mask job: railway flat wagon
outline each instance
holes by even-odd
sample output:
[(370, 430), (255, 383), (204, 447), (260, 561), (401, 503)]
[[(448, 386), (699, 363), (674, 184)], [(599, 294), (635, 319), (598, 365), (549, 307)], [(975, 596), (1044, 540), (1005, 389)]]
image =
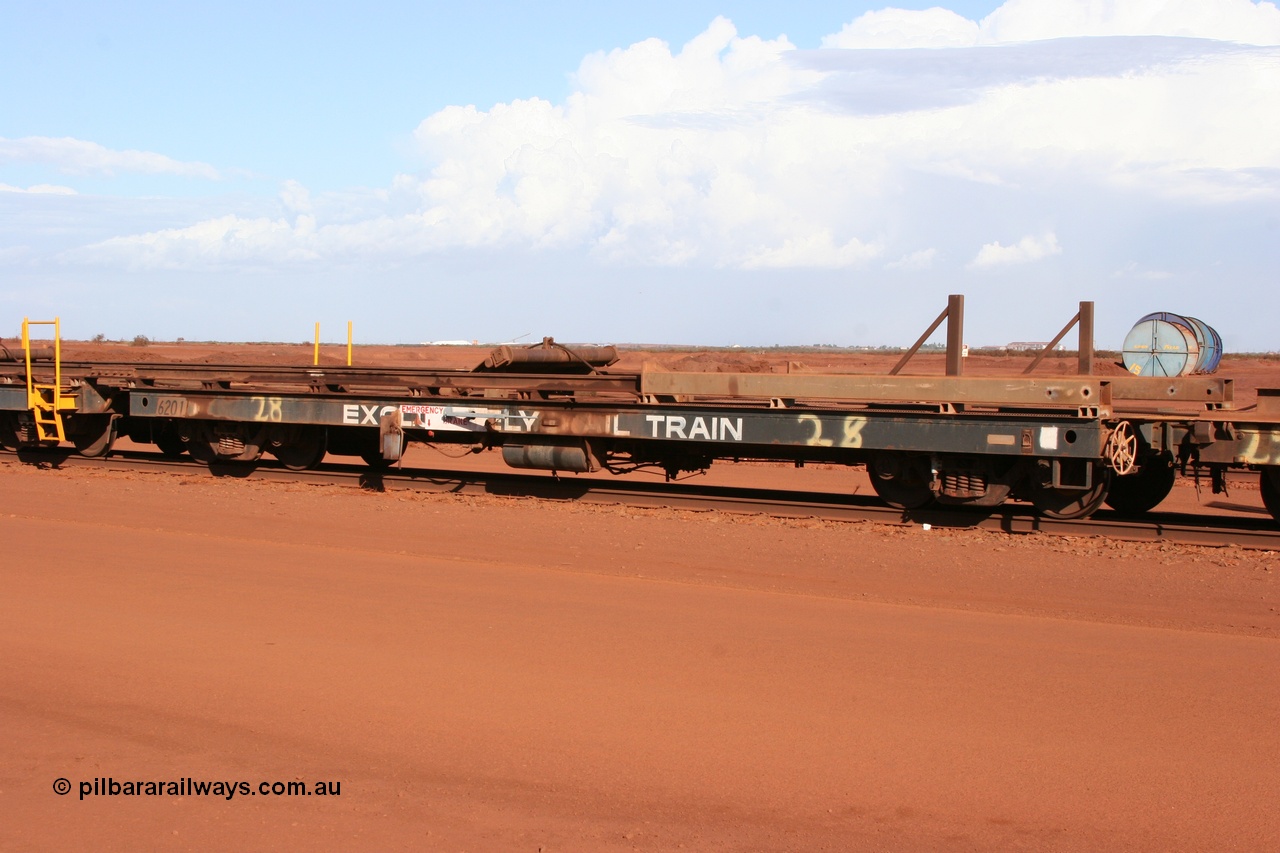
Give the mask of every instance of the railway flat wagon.
[(1085, 518), (1105, 503), (1124, 513), (1146, 513), (1169, 494), (1177, 467), (1204, 468), (1217, 486), (1229, 469), (1257, 469), (1267, 509), (1280, 519), (1280, 391), (1262, 390), (1255, 408), (1235, 411), (1231, 379), (1212, 377), (1027, 377), (708, 373), (613, 369), (617, 356), (611, 347), (567, 348), (549, 340), (525, 351), (502, 347), (473, 369), (358, 368), (107, 362), (42, 361), (31, 349), (0, 364), (0, 442), (8, 447), (68, 443), (87, 456), (108, 454), (119, 436), (206, 463), (252, 465), (269, 458), (288, 468), (312, 468), (329, 455), (359, 457), (372, 466), (396, 465), (409, 441), (496, 451), (510, 466), (568, 473), (654, 471), (670, 478), (728, 459), (864, 465), (880, 498), (907, 511), (935, 503), (983, 508), (1023, 499), (1049, 518)]

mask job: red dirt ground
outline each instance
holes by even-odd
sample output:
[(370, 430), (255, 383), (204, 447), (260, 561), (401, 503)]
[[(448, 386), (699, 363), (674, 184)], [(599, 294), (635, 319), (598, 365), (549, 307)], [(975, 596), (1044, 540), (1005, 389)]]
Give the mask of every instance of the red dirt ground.
[[(1280, 558), (1274, 553), (652, 510), (74, 469), (48, 470), (0, 462), (0, 534), (7, 543), (0, 620), (0, 850), (808, 851), (813, 850), (1280, 850), (1280, 680)], [(339, 797), (79, 796), (80, 783), (99, 779), (341, 782)], [(763, 465), (714, 475), (752, 480), (781, 472)], [(828, 482), (849, 472), (820, 465), (794, 473)], [(1257, 511), (1257, 493), (1243, 490), (1236, 511)], [(1180, 485), (1174, 499), (1194, 503), (1195, 493)], [(52, 790), (58, 777), (72, 783), (66, 797)]]
[[(1272, 759), (1280, 748), (1280, 601), (1276, 554), (730, 516), (347, 490), (165, 475), (38, 469), (0, 464), (0, 488), (9, 499), (0, 527), (8, 547), (0, 621), (0, 724), (7, 758), (0, 772), (0, 849), (15, 850), (429, 849), (434, 850), (1265, 850), (1280, 844), (1280, 770)], [(78, 797), (80, 782), (134, 780), (341, 781), (340, 798)], [(73, 783), (65, 798), (50, 788), (59, 776)]]

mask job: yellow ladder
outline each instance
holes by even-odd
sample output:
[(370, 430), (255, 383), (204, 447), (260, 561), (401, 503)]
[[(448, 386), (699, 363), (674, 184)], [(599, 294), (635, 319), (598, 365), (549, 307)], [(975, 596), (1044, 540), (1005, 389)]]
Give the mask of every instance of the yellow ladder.
[[(22, 342), (25, 360), (28, 406), (32, 412), (38, 441), (66, 441), (61, 411), (75, 408), (75, 397), (62, 393), (60, 357), (60, 317), (50, 321), (34, 321), (24, 318), (22, 329)], [(29, 326), (52, 325), (54, 329), (54, 383), (50, 384), (36, 382), (33, 373)]]

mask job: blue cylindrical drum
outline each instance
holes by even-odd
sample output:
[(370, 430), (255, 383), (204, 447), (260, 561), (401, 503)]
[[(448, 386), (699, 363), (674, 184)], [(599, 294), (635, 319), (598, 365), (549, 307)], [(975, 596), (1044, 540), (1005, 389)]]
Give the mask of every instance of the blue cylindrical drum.
[(1145, 316), (1138, 321), (1125, 339), (1123, 357), (1125, 368), (1136, 375), (1153, 376), (1173, 376), (1215, 372), (1220, 362), (1223, 352), (1222, 339), (1216, 330), (1197, 318), (1166, 312), (1156, 312)]
[(1138, 322), (1127, 335), (1123, 348), (1123, 360), (1125, 368), (1134, 375), (1171, 377), (1189, 374), (1194, 371), (1199, 354), (1199, 348), (1194, 332), (1186, 325), (1159, 319), (1146, 319)]

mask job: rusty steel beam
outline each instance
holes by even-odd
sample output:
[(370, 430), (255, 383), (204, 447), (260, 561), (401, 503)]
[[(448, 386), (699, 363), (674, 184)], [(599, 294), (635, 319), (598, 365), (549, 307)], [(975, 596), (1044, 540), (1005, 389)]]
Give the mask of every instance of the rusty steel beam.
[[(0, 343), (0, 362), (22, 363), (25, 368), (25, 356), (20, 345), (12, 350)], [(30, 356), (33, 361), (54, 361), (55, 352), (53, 347), (30, 347)]]
[(1079, 325), (1078, 362), (1078, 374), (1083, 375), (1091, 375), (1093, 371), (1094, 356), (1093, 345), (1094, 323), (1094, 303), (1082, 301), (1079, 310), (1073, 317), (1046, 346), (1039, 351), (1033, 360), (1023, 371), (1023, 375), (1032, 373), (1042, 361), (1061, 341), (1073, 327)]
[(1219, 408), (1231, 408), (1234, 404), (1234, 385), (1231, 379), (1201, 377), (1158, 377), (1118, 376), (1101, 380), (1111, 388), (1110, 395), (1113, 402), (1129, 401), (1201, 403)]
[[(246, 377), (257, 377), (306, 383), (317, 382), (335, 384), (373, 381), (387, 377), (425, 379), (437, 377), (470, 377), (479, 382), (489, 378), (476, 376), (470, 369), (450, 368), (417, 368), (398, 365), (383, 367), (369, 367), (294, 365), (251, 365), (109, 362), (75, 362), (63, 361), (65, 372), (79, 376), (144, 379), (161, 378), (217, 378), (238, 381)], [(15, 373), (15, 368), (10, 365), (0, 365), (0, 374)], [(607, 374), (614, 378), (634, 375), (624, 371)], [(522, 374), (519, 378), (527, 381), (536, 374)]]
[(960, 376), (963, 372), (963, 343), (964, 299), (963, 295), (953, 294), (948, 297), (948, 307), (942, 311), (926, 330), (906, 352), (889, 372), (891, 376), (897, 375), (942, 323), (946, 319), (947, 325), (946, 376)]
[(1032, 373), (1049, 353), (1054, 349), (1065, 336), (1081, 319), (1081, 315), (1078, 311), (1069, 322), (1059, 331), (1055, 337), (1040, 350), (1032, 361), (1023, 371), (1024, 375)]
[(934, 332), (949, 315), (950, 307), (942, 311), (934, 321), (909, 349), (905, 352), (901, 358), (889, 372), (890, 375), (897, 375)]
[(1271, 419), (1280, 418), (1280, 389), (1268, 389), (1258, 388), (1257, 393), (1257, 403), (1256, 410), (1258, 415), (1264, 418)]
[[(508, 374), (477, 373), (467, 370), (394, 368), (390, 369), (341, 367), (328, 369), (311, 366), (257, 366), (178, 364), (124, 364), (68, 363), (64, 365), (64, 375), (112, 385), (131, 385), (162, 386), (166, 383), (178, 383), (177, 387), (191, 388), (200, 385), (237, 386), (238, 390), (295, 388), (303, 390), (318, 388), (337, 390), (401, 388), (414, 389), (450, 389), (458, 391), (479, 392), (486, 390), (638, 394), (638, 374), (621, 372), (591, 375), (514, 373)], [(0, 376), (8, 373), (0, 367)]]
[(641, 374), (640, 386), (642, 394), (722, 398), (737, 397), (768, 399), (824, 399), (879, 403), (945, 403), (1021, 407), (1106, 407), (1109, 403), (1106, 383), (1097, 379), (999, 377), (917, 377), (793, 374), (692, 373), (646, 371)]

